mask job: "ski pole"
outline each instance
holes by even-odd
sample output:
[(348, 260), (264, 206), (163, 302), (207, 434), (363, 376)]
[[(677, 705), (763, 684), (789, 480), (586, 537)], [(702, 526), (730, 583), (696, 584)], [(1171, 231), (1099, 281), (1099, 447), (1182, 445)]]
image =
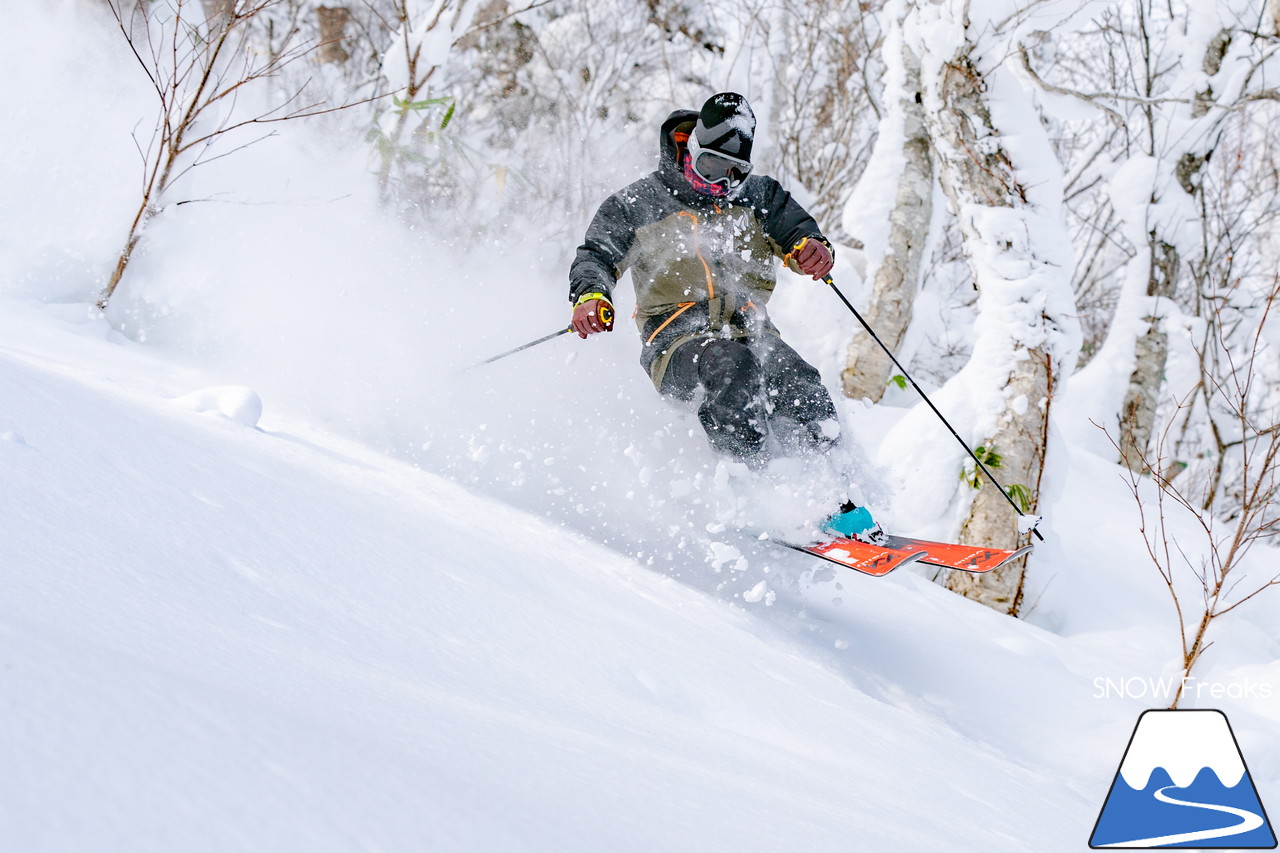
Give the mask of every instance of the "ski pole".
[[(574, 331), (573, 325), (564, 328), (480, 362), (478, 366), (491, 363)], [(611, 306), (602, 301), (597, 307), (597, 319), (607, 328), (613, 323), (614, 313)]]
[[(1027, 517), (977, 455), (967, 444), (901, 364), (894, 354), (836, 285), (830, 275), (825, 275), (822, 280), (830, 287), (872, 338), (886, 353), (905, 379), (910, 383), (924, 401), (971, 457), (978, 467), (997, 488), (1020, 518)], [(1044, 541), (1044, 536), (1033, 525), (1030, 530), (1040, 541)]]

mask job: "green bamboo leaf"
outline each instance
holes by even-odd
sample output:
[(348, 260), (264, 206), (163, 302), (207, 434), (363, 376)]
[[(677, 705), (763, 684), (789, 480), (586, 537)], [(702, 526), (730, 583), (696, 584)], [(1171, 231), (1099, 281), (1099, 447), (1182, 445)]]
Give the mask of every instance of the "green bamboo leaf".
[[(446, 104), (452, 104), (453, 99), (447, 96), (417, 101), (410, 101), (393, 96), (393, 102), (396, 107), (402, 110), (411, 110), (418, 111)], [(449, 112), (452, 113), (452, 106)]]
[(1022, 513), (1026, 513), (1030, 512), (1032, 507), (1032, 497), (1030, 491), (1026, 486), (1019, 484), (1013, 484), (1006, 488), (1006, 493), (1019, 507)]
[(981, 463), (990, 468), (999, 468), (1002, 464), (1002, 456), (995, 451), (994, 445), (990, 446), (981, 445), (974, 449), (974, 454)]

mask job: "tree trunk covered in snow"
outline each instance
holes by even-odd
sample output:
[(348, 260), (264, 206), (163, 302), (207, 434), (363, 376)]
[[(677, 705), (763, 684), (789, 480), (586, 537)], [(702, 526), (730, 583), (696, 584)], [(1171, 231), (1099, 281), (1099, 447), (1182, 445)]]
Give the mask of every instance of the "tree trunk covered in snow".
[[(1146, 295), (1153, 308), (1142, 319), (1144, 330), (1135, 343), (1134, 366), (1121, 408), (1118, 444), (1121, 462), (1134, 471), (1143, 471), (1155, 425), (1158, 394), (1162, 386), (1168, 354), (1168, 339), (1163, 327), (1163, 311), (1178, 290), (1181, 258), (1177, 242), (1182, 223), (1155, 217), (1148, 238), (1149, 269)], [(1165, 179), (1162, 194), (1186, 193), (1180, 204), (1193, 216), (1199, 211), (1187, 203), (1198, 194), (1201, 182), (1198, 174), (1211, 157), (1219, 135), (1214, 128), (1222, 118), (1206, 117), (1213, 101), (1213, 78), (1219, 73), (1232, 40), (1231, 29), (1206, 27), (1201, 30), (1203, 42), (1186, 44), (1191, 56), (1200, 55), (1203, 78), (1187, 72), (1178, 81), (1187, 81), (1179, 95), (1191, 101), (1191, 105), (1168, 109), (1159, 116), (1147, 109), (1153, 158), (1164, 167), (1157, 172), (1171, 172), (1174, 180)], [(1160, 71), (1148, 62), (1145, 98), (1154, 97), (1153, 82)], [(1152, 54), (1146, 27), (1142, 28), (1145, 57)], [(1172, 137), (1176, 140), (1167, 150), (1161, 150), (1162, 140)], [(1186, 132), (1201, 124), (1200, 133)], [(1152, 206), (1162, 200), (1153, 193)], [(1165, 124), (1183, 132), (1171, 133)]]
[[(970, 262), (987, 255), (1015, 262), (1031, 247), (1017, 246), (1008, 234), (1001, 234), (998, 220), (983, 215), (988, 211), (1002, 210), (1015, 211), (1026, 207), (1025, 190), (1019, 183), (1007, 151), (1001, 144), (984, 98), (985, 84), (968, 53), (974, 46), (966, 42), (964, 51), (943, 65), (941, 78), (930, 82), (941, 109), (929, 115), (932, 134), (939, 151), (939, 181), (960, 218)], [(1000, 471), (1006, 485), (1017, 483), (1027, 486), (1034, 498), (1044, 460), (1048, 405), (1052, 382), (1051, 361), (1047, 353), (1016, 339), (1008, 341), (1014, 359), (1007, 373), (985, 377), (990, 383), (1004, 387), (1005, 410), (997, 415), (996, 427), (981, 444), (1002, 456)], [(961, 541), (1006, 548), (1018, 545), (1018, 532), (1010, 508), (992, 484), (983, 482), (960, 533)], [(983, 574), (953, 572), (947, 582), (948, 588), (1003, 612), (1016, 614), (1021, 602), (1026, 560)], [(980, 291), (990, 284), (980, 264), (974, 263), (974, 275)], [(1035, 322), (1032, 305), (1020, 299), (1012, 308), (1028, 309), (1026, 318)], [(1028, 403), (1020, 414), (1010, 404), (1016, 398)]]
[[(1126, 110), (1124, 97), (1139, 101), (1139, 106), (1128, 111), (1139, 148), (1117, 172), (1128, 177), (1113, 181), (1112, 199), (1121, 221), (1118, 231), (1133, 247), (1134, 255), (1127, 263), (1116, 311), (1100, 354), (1099, 367), (1132, 365), (1125, 386), (1109, 390), (1104, 409), (1089, 414), (1116, 430), (1119, 462), (1140, 473), (1147, 467), (1169, 352), (1165, 318), (1179, 314), (1174, 296), (1193, 287), (1183, 266), (1203, 256), (1202, 173), (1222, 135), (1222, 125), (1229, 113), (1214, 106), (1218, 93), (1239, 85), (1231, 76), (1240, 76), (1236, 67), (1220, 74), (1233, 41), (1233, 31), (1223, 24), (1231, 17), (1209, 8), (1195, 8), (1185, 17), (1147, 0), (1134, 5), (1135, 20), (1116, 19), (1118, 27), (1131, 29), (1128, 75), (1134, 88), (1117, 94), (1117, 107)], [(1160, 99), (1170, 102), (1158, 108), (1151, 103)]]
[[(887, 75), (894, 90), (886, 93), (886, 102), (896, 98), (896, 103), (890, 103), (882, 120), (876, 146), (892, 146), (897, 150), (873, 154), (873, 164), (878, 163), (877, 154), (900, 163), (896, 196), (889, 217), (889, 229), (884, 245), (868, 245), (868, 276), (871, 281), (871, 296), (864, 313), (868, 322), (890, 349), (897, 353), (908, 328), (920, 275), (921, 258), (928, 238), (932, 212), (933, 171), (931, 150), (923, 112), (919, 59), (902, 39), (901, 22), (895, 22), (886, 42), (886, 49), (900, 54), (901, 66)], [(891, 359), (870, 336), (861, 332), (850, 342), (842, 382), (845, 395), (854, 399), (868, 398), (878, 403), (894, 370)]]
[(1161, 303), (1168, 304), (1176, 289), (1180, 259), (1176, 247), (1160, 239), (1153, 231), (1149, 243), (1150, 261), (1147, 294), (1157, 307), (1143, 320), (1147, 330), (1138, 338), (1135, 347), (1135, 365), (1121, 409), (1118, 444), (1122, 463), (1133, 471), (1142, 471), (1155, 424), (1158, 392), (1162, 385), (1168, 353), (1168, 339), (1158, 307)]
[[(1070, 366), (1074, 309), (1070, 286), (1070, 248), (1060, 210), (1061, 176), (1028, 94), (999, 64), (999, 49), (990, 44), (985, 57), (970, 36), (986, 28), (970, 25), (968, 4), (915, 0), (915, 46), (923, 52), (924, 115), (937, 158), (938, 178), (958, 220), (979, 298), (973, 357), (953, 382), (961, 382), (979, 414), (970, 431), (978, 444), (1001, 457), (995, 476), (1025, 499), (1027, 511), (1035, 512), (1047, 443), (1049, 408), (1060, 374)], [(995, 547), (1013, 547), (1020, 544), (1016, 513), (994, 484), (982, 482), (960, 531), (960, 540)], [(947, 587), (1005, 613), (1016, 615), (1023, 595), (1025, 560), (987, 574), (952, 572)], [(938, 40), (937, 33), (950, 34), (952, 41)], [(997, 109), (1004, 125), (999, 126), (992, 116)]]

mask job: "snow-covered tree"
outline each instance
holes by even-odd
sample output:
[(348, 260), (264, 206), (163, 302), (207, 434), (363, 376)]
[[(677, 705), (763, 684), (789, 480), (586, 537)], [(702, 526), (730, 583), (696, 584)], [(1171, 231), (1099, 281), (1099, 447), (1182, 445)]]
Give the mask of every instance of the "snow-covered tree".
[[(934, 184), (932, 151), (924, 114), (920, 59), (903, 37), (903, 19), (908, 9), (904, 2), (892, 2), (886, 9), (884, 52), (893, 59), (887, 63), (883, 113), (878, 125), (874, 151), (861, 179), (862, 183), (844, 212), (845, 229), (865, 244), (866, 276), (872, 289), (863, 314), (890, 351), (898, 351), (912, 318), (912, 309), (921, 274), (921, 266), (932, 222)], [(849, 398), (880, 400), (894, 368), (886, 351), (867, 334), (858, 334), (850, 344), (842, 377), (843, 390)]]
[[(1271, 145), (1259, 139), (1246, 150), (1240, 146), (1242, 127), (1261, 127), (1273, 109), (1275, 36), (1268, 29), (1270, 5), (1252, 0), (1215, 4), (1135, 2), (1105, 7), (1093, 20), (1053, 39), (1052, 51), (1022, 50), (1022, 63), (1049, 99), (1074, 105), (1077, 120), (1063, 120), (1055, 129), (1060, 153), (1069, 166), (1068, 209), (1078, 241), (1077, 293), (1090, 333), (1089, 363), (1081, 372), (1077, 398), (1095, 421), (1117, 432), (1122, 461), (1134, 466), (1146, 453), (1163, 417), (1178, 417), (1183, 460), (1206, 449), (1196, 437), (1204, 412), (1170, 404), (1190, 393), (1199, 376), (1167, 367), (1174, 348), (1189, 358), (1196, 316), (1213, 322), (1214, 278), (1226, 258), (1238, 274), (1253, 262), (1265, 240), (1270, 206), (1264, 173), (1253, 171)], [(1201, 335), (1200, 352), (1210, 351)]]
[[(1016, 74), (1006, 59), (1032, 28), (1027, 16), (1035, 6), (1037, 20), (1060, 21), (1079, 11), (1075, 4), (1005, 4), (978, 7), (948, 0), (916, 0), (908, 5), (903, 23), (904, 56), (919, 57), (921, 111), (936, 174), (961, 234), (973, 287), (979, 292), (970, 359), (939, 393), (942, 400), (962, 401), (970, 416), (960, 428), (990, 467), (999, 471), (1009, 494), (971, 477), (976, 493), (959, 484), (948, 487), (962, 500), (972, 498), (959, 530), (961, 540), (1000, 547), (1017, 545), (1021, 533), (1010, 497), (1028, 514), (1037, 510), (1049, 442), (1051, 406), (1062, 383), (1074, 368), (1079, 345), (1079, 330), (1071, 287), (1072, 252), (1061, 207), (1063, 176), (1038, 114), (1029, 80)], [(986, 575), (952, 574), (949, 587), (1007, 613), (1016, 613), (1021, 603), (1025, 565), (1013, 565)], [(923, 181), (918, 168), (912, 181)]]

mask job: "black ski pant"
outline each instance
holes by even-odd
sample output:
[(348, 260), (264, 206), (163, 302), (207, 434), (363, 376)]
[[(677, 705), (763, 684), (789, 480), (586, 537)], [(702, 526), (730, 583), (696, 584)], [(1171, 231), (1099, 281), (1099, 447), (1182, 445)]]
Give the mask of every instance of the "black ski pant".
[(784, 448), (798, 451), (830, 449), (838, 437), (835, 407), (818, 371), (776, 335), (766, 334), (743, 339), (711, 338), (687, 342), (673, 354), (663, 379), (662, 393), (688, 402), (696, 399), (699, 390), (705, 391), (697, 411), (712, 448), (719, 452), (747, 462), (762, 462), (768, 458), (767, 439), (771, 432)]

